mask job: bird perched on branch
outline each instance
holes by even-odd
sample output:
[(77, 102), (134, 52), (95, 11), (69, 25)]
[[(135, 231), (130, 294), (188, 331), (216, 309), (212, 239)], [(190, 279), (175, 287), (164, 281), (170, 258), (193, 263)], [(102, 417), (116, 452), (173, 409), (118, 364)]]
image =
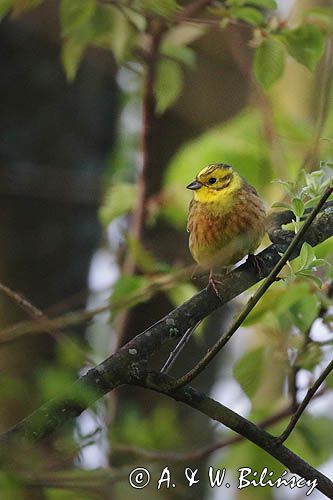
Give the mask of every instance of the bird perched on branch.
[(190, 204), (187, 229), (190, 234), (189, 239), (189, 247), (194, 260), (203, 268), (210, 271), (209, 280), (218, 296), (217, 289), (213, 277), (216, 270), (230, 267), (247, 255), (253, 260), (254, 266), (258, 265), (253, 254), (260, 244), (265, 232), (266, 215), (264, 205), (254, 188), (229, 165), (221, 163), (209, 165), (200, 171), (195, 180), (186, 187), (194, 192), (194, 196)]

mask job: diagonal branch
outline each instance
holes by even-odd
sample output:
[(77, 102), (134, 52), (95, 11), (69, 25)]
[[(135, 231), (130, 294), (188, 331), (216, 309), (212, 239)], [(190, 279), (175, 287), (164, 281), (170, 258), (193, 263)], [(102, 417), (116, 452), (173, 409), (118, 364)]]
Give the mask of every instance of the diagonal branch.
[(320, 386), (325, 380), (328, 376), (333, 370), (333, 359), (323, 371), (316, 381), (314, 383), (308, 390), (306, 395), (294, 414), (290, 420), (290, 421), (284, 432), (279, 436), (278, 440), (282, 443), (288, 438), (295, 427), (298, 421), (308, 405)]
[[(67, 421), (80, 415), (87, 407), (95, 402), (98, 398), (122, 384), (135, 381), (138, 372), (146, 367), (151, 356), (155, 355), (165, 345), (170, 345), (177, 342), (188, 328), (192, 327), (198, 322), (223, 305), (211, 288), (207, 287), (143, 332), (135, 337), (118, 351), (90, 370), (76, 381), (66, 394), (62, 394), (58, 399), (49, 401), (2, 436), (0, 442), (4, 443), (9, 441), (16, 436), (22, 436), (32, 440), (37, 441), (63, 426)], [(268, 276), (280, 258), (279, 253), (285, 251), (287, 244), (283, 245), (282, 233), (277, 233), (279, 238), (280, 245), (273, 244), (259, 254), (261, 263), (261, 277), (256, 273), (253, 266), (248, 263), (243, 264), (225, 276), (221, 288), (224, 304), (228, 302), (261, 280), (263, 276)], [(312, 224), (306, 235), (306, 241), (313, 246), (315, 246), (333, 235), (333, 207), (329, 206)], [(90, 397), (79, 401), (77, 395), (81, 393), (83, 389), (90, 389)], [(291, 258), (295, 258), (299, 252), (298, 248)], [(283, 223), (287, 223), (288, 219), (283, 215)], [(282, 216), (277, 217), (279, 224)]]
[(139, 385), (156, 391), (182, 402), (208, 416), (212, 419), (225, 425), (264, 450), (288, 468), (290, 472), (296, 473), (303, 478), (309, 481), (315, 481), (316, 488), (329, 498), (333, 498), (333, 484), (328, 477), (318, 471), (282, 444), (277, 441), (276, 438), (264, 430), (259, 428), (254, 424), (225, 406), (193, 388), (188, 386), (172, 391), (165, 388), (171, 386), (170, 377), (163, 374), (150, 373), (143, 379)]

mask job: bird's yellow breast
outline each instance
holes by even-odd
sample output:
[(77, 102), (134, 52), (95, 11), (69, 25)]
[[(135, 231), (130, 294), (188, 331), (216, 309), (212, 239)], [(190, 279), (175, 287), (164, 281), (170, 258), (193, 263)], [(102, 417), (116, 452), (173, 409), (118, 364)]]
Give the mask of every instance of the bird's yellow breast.
[(195, 194), (189, 208), (188, 228), (190, 235), (189, 245), (193, 258), (204, 267), (211, 267), (217, 265), (221, 267), (227, 267), (234, 264), (249, 253), (253, 253), (259, 245), (265, 232), (265, 212), (263, 204), (253, 188), (237, 180), (237, 183), (220, 191), (200, 188)]

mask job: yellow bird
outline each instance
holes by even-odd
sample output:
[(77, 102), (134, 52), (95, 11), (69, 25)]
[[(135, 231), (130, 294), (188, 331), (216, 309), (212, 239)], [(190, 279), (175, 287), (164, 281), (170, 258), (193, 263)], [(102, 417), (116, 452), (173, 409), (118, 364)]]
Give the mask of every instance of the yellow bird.
[[(190, 204), (187, 229), (190, 234), (189, 239), (189, 247), (194, 260), (205, 269), (210, 269), (210, 282), (217, 294), (218, 294), (213, 278), (214, 268), (227, 268), (233, 265), (247, 255), (252, 256), (260, 244), (265, 232), (266, 215), (264, 205), (254, 188), (229, 165), (221, 163), (215, 163), (207, 166), (199, 172), (194, 181), (189, 184), (187, 188), (194, 191), (194, 196)], [(253, 265), (257, 265), (255, 259)]]

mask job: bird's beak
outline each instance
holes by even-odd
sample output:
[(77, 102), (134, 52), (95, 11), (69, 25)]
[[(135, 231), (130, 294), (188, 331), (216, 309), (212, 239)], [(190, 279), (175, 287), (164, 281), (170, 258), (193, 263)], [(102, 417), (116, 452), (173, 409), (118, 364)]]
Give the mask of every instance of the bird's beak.
[(202, 187), (202, 183), (196, 180), (193, 181), (185, 187), (188, 189), (193, 190), (197, 190), (201, 188)]

